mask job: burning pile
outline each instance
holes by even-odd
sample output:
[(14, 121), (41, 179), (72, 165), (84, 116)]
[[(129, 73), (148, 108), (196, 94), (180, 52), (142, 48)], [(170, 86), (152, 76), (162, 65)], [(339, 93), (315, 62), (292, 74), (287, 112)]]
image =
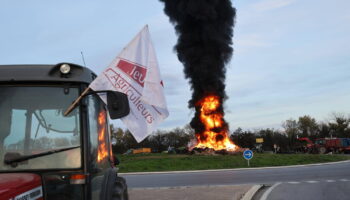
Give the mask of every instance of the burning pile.
[(225, 78), (226, 70), (225, 66), (230, 59), (233, 51), (232, 44), (233, 29), (236, 12), (232, 6), (230, 0), (159, 0), (165, 3), (165, 13), (169, 16), (170, 20), (175, 26), (176, 32), (179, 38), (175, 48), (177, 52), (179, 60), (183, 63), (184, 67), (185, 76), (190, 82), (193, 93), (192, 98), (189, 102), (189, 108), (195, 108), (195, 115), (190, 124), (195, 131), (197, 140), (196, 148), (210, 148), (217, 150), (235, 151), (239, 148), (231, 142), (228, 136), (229, 129), (227, 124), (224, 119), (224, 113), (223, 104), (227, 97), (225, 90)]
[(229, 138), (227, 132), (228, 134), (227, 125), (223, 118), (223, 114), (218, 111), (219, 106), (222, 104), (219, 100), (218, 96), (211, 95), (206, 97), (197, 103), (200, 110), (200, 120), (204, 126), (204, 131), (201, 133), (196, 135), (198, 143), (194, 148), (211, 148), (215, 150), (220, 150), (235, 151), (237, 148)]

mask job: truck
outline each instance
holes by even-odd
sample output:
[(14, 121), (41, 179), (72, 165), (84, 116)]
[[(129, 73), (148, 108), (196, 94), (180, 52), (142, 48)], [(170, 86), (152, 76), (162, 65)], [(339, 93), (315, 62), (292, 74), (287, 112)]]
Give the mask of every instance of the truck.
[[(59, 63), (52, 65), (0, 65), (0, 199), (63, 200), (79, 200), (83, 199), (118, 200), (128, 199), (126, 180), (119, 176), (117, 167), (118, 161), (112, 152), (110, 133), (109, 118), (116, 119), (126, 116), (130, 111), (127, 95), (114, 91), (94, 91), (87, 89), (90, 83), (96, 78), (96, 74), (86, 67), (71, 63)], [(69, 114), (65, 114), (66, 109), (77, 99), (79, 100), (74, 108)], [(101, 98), (105, 98), (104, 102)]]
[(350, 138), (317, 138), (314, 143), (308, 138), (302, 137), (304, 138), (298, 138), (299, 141), (305, 141), (308, 143), (303, 147), (306, 149), (305, 152), (323, 154), (331, 152), (334, 153), (349, 153), (350, 151)]

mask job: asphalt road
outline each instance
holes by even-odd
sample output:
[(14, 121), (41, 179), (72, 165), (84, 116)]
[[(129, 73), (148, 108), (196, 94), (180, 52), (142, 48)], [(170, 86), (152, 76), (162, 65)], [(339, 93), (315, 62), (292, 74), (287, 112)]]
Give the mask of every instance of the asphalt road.
[[(278, 182), (284, 183), (276, 188), (276, 192), (279, 187), (282, 189), (283, 184), (288, 184), (293, 185), (287, 182), (300, 182), (299, 187), (309, 182), (306, 181), (320, 181), (323, 187), (337, 185), (340, 180), (350, 179), (350, 162), (343, 162), (343, 163), (309, 166), (287, 167), (280, 168), (258, 169), (227, 170), (219, 171), (190, 172), (170, 173), (148, 174), (121, 174), (122, 177), (126, 178), (127, 182), (129, 188), (163, 187), (189, 186), (218, 185), (231, 185), (254, 184), (268, 184), (273, 185)], [(336, 182), (325, 182), (328, 180), (333, 180)], [(293, 187), (298, 187), (296, 183)]]
[(296, 181), (291, 182), (279, 183), (275, 184), (273, 190), (269, 193), (264, 192), (260, 198), (255, 198), (255, 199), (264, 200), (264, 198), (261, 198), (265, 193), (265, 199), (272, 200), (306, 200), (310, 199), (325, 200), (350, 200), (350, 179), (329, 179), (327, 180), (318, 180), (300, 181), (302, 182)]

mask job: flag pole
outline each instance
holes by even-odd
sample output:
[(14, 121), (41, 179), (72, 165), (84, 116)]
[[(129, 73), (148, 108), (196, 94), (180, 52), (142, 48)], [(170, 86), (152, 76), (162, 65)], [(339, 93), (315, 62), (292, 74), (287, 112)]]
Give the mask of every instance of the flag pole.
[(70, 105), (64, 113), (64, 116), (66, 116), (73, 110), (83, 97), (90, 89), (88, 86), (77, 99)]

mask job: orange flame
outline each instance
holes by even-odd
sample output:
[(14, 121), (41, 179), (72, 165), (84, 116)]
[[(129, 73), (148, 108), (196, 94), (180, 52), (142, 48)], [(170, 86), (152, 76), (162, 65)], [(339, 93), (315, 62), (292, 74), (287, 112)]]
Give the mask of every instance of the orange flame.
[(98, 118), (98, 123), (100, 128), (98, 136), (99, 145), (98, 148), (98, 153), (97, 158), (98, 162), (102, 162), (101, 161), (108, 156), (108, 152), (106, 144), (106, 123), (106, 116), (105, 112), (100, 112)]
[[(200, 121), (204, 124), (205, 128), (204, 132), (200, 134), (196, 134), (197, 139), (198, 143), (195, 147), (200, 148), (211, 148), (215, 150), (222, 150), (224, 149), (228, 151), (233, 151), (238, 150), (239, 147), (232, 142), (228, 136), (228, 130), (222, 126), (224, 125), (223, 114), (218, 112), (217, 110), (221, 103), (218, 96), (211, 95), (204, 98), (198, 103), (201, 107), (200, 114)], [(214, 132), (213, 129), (222, 130), (219, 132)]]

